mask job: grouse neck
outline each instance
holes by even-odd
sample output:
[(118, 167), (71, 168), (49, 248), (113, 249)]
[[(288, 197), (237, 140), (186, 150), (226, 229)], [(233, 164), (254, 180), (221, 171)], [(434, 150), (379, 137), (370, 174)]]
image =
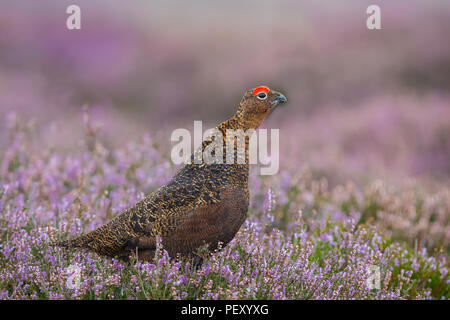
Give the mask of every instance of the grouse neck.
[[(220, 124), (217, 128), (222, 134), (223, 142), (223, 157), (224, 163), (230, 164), (229, 160), (227, 158), (227, 151), (230, 151), (230, 154), (233, 154), (233, 159), (231, 164), (235, 165), (243, 165), (248, 167), (249, 163), (249, 147), (250, 137), (253, 133), (253, 131), (247, 129), (251, 129), (238, 112), (236, 115)], [(234, 150), (226, 150), (231, 147)]]
[(231, 129), (232, 130), (237, 130), (241, 129), (241, 130), (245, 131), (249, 129), (255, 129), (260, 126), (254, 121), (245, 118), (243, 114), (239, 112), (237, 112), (234, 116), (227, 120), (221, 123), (218, 127), (219, 131), (220, 130), (225, 134), (227, 133), (222, 131)]
[[(255, 132), (252, 130), (247, 130), (251, 128), (238, 112), (231, 118), (223, 122), (215, 128), (214, 132), (207, 138), (203, 141), (201, 147), (192, 154), (191, 159), (194, 164), (217, 164), (214, 157), (217, 151), (216, 147), (210, 145), (218, 138), (222, 139), (222, 152), (223, 158), (221, 163), (227, 166), (232, 165), (243, 166), (248, 167), (249, 163), (250, 136)], [(212, 161), (204, 163), (205, 159), (205, 152), (207, 151), (212, 151), (213, 156)], [(226, 152), (230, 147), (229, 154)], [(218, 147), (220, 149), (220, 141)], [(209, 148), (213, 148), (210, 150), (206, 150)]]

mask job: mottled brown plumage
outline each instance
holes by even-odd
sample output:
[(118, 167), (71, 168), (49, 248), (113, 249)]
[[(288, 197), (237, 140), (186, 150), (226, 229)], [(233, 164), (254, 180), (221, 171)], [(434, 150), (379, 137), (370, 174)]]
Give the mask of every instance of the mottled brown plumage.
[(217, 136), (212, 135), (202, 143), (200, 151), (191, 155), (191, 163), (185, 164), (167, 184), (123, 212), (108, 223), (91, 232), (71, 240), (59, 242), (58, 246), (73, 248), (85, 248), (105, 256), (126, 258), (137, 249), (139, 258), (145, 260), (151, 260), (156, 249), (156, 237), (161, 238), (163, 248), (167, 250), (170, 256), (192, 256), (198, 248), (207, 245), (209, 250), (215, 250), (220, 242), (224, 246), (231, 241), (245, 220), (249, 202), (248, 180), (249, 166), (249, 137), (245, 137), (245, 150), (237, 149), (237, 138), (234, 142), (235, 163), (226, 163), (226, 132), (230, 129), (235, 130), (240, 129), (244, 131), (258, 128), (264, 119), (275, 106), (287, 101), (283, 95), (266, 87), (259, 87), (255, 89), (247, 91), (242, 99), (235, 115), (215, 128), (223, 135), (223, 164), (195, 163), (194, 159), (201, 159), (202, 153), (214, 142)]

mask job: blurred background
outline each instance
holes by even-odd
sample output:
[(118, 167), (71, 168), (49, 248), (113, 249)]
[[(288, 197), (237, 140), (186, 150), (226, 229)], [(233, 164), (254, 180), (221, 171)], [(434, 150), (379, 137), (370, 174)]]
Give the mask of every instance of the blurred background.
[[(319, 7), (316, 1), (170, 1), (43, 1), (18, 1), (0, 2), (0, 112), (4, 118), (13, 115), (35, 120), (40, 133), (38, 137), (44, 145), (62, 147), (72, 153), (84, 131), (82, 106), (89, 106), (92, 118), (102, 126), (101, 138), (106, 146), (120, 145), (146, 134), (157, 136), (162, 148), (170, 149), (170, 135), (176, 127), (192, 128), (194, 119), (213, 126), (233, 115), (243, 92), (262, 83), (285, 93), (290, 103), (273, 113), (263, 127), (280, 129), (280, 165), (282, 169), (299, 169), (306, 166), (333, 184), (352, 180), (365, 182), (378, 178), (394, 183), (408, 179), (418, 179), (425, 184), (449, 184), (450, 170), (450, 1), (375, 1), (381, 8), (382, 30), (368, 30), (366, 9), (374, 1), (321, 1)], [(81, 30), (68, 30), (66, 9), (71, 3), (81, 6)], [(6, 120), (0, 119), (0, 141), (2, 148), (8, 142)]]

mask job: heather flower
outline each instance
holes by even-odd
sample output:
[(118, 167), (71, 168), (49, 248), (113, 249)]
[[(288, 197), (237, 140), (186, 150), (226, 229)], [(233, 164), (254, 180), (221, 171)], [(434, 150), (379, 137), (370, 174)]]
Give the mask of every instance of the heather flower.
[[(262, 178), (252, 173), (252, 202), (247, 219), (233, 241), (222, 249), (205, 258), (202, 266), (194, 271), (188, 262), (170, 258), (159, 240), (154, 263), (133, 260), (128, 262), (101, 257), (85, 251), (68, 251), (48, 245), (51, 241), (74, 236), (94, 229), (134, 202), (166, 181), (175, 172), (163, 151), (153, 146), (150, 137), (143, 138), (146, 148), (136, 141), (123, 146), (108, 146), (96, 135), (96, 148), (76, 150), (66, 159), (60, 149), (53, 150), (20, 136), (9, 143), (0, 157), (1, 166), (0, 179), (0, 299), (312, 299), (449, 299), (447, 222), (445, 212), (450, 205), (448, 191), (444, 186), (438, 193), (413, 192), (408, 188), (397, 191), (390, 190), (384, 183), (376, 182), (365, 188), (354, 184), (339, 185), (335, 187), (304, 169), (301, 175), (288, 171), (277, 177)], [(66, 286), (69, 275), (66, 269), (71, 265), (79, 266), (81, 273), (80, 288), (71, 289)], [(367, 287), (369, 266), (378, 266), (380, 271), (380, 290)], [(22, 152), (20, 145), (29, 145), (33, 153)], [(20, 170), (9, 164), (17, 158), (20, 163)], [(428, 235), (417, 242), (411, 241), (419, 234)], [(14, 114), (15, 127), (20, 127), (20, 118)], [(92, 129), (91, 135), (100, 131)], [(41, 148), (32, 148), (34, 143)]]

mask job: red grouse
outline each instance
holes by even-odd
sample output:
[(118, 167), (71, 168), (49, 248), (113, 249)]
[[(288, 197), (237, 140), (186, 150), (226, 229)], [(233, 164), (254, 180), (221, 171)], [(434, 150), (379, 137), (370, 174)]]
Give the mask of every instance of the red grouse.
[[(249, 204), (248, 178), (249, 172), (249, 137), (245, 136), (245, 153), (239, 153), (236, 148), (234, 163), (209, 163), (194, 161), (196, 156), (201, 155), (216, 138), (210, 138), (203, 141), (200, 152), (193, 153), (190, 163), (185, 164), (168, 183), (117, 216), (108, 223), (93, 231), (73, 239), (57, 243), (58, 246), (72, 248), (84, 248), (106, 256), (128, 258), (132, 252), (137, 252), (140, 260), (152, 260), (156, 249), (157, 237), (160, 237), (163, 247), (171, 257), (181, 256), (195, 258), (197, 249), (207, 244), (209, 251), (216, 250), (220, 242), (224, 247), (231, 241), (245, 220)], [(223, 157), (226, 157), (226, 142), (227, 130), (240, 130), (257, 129), (269, 113), (278, 105), (287, 101), (284, 95), (265, 86), (260, 86), (245, 93), (234, 116), (217, 126), (216, 130), (221, 132), (223, 137)], [(242, 161), (237, 161), (240, 156)]]

